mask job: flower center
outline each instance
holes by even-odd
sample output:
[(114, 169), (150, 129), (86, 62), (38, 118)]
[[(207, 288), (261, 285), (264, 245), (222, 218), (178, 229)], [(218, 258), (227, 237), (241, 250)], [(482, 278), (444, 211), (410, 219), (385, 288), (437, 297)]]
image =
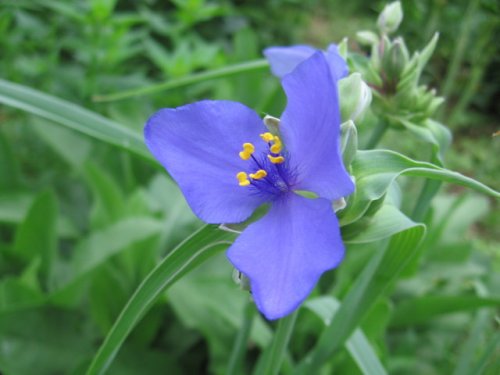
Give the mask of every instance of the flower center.
[(256, 188), (259, 192), (271, 196), (269, 197), (280, 195), (291, 190), (290, 187), (293, 180), (287, 164), (285, 155), (283, 151), (283, 145), (279, 137), (268, 132), (259, 135), (263, 141), (267, 143), (269, 148), (267, 153), (260, 155), (255, 155), (255, 146), (251, 143), (243, 143), (241, 152), (239, 152), (239, 157), (250, 162), (250, 168), (253, 172), (249, 173), (242, 171), (237, 173), (236, 177), (240, 186)]

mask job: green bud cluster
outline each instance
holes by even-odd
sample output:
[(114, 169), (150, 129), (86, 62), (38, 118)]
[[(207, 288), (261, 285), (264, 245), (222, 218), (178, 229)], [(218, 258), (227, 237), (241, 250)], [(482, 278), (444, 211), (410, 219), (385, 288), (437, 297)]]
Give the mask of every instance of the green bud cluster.
[(379, 115), (387, 119), (390, 124), (402, 127), (400, 117), (415, 123), (422, 122), (434, 115), (437, 109), (443, 101), (443, 98), (437, 96), (435, 91), (420, 83), (421, 74), (435, 48), (438, 38), (437, 33), (423, 50), (410, 53), (402, 37), (392, 38), (388, 36), (397, 30), (403, 18), (403, 12), (400, 2), (396, 1), (387, 5), (381, 13), (377, 21), (378, 33), (370, 31), (359, 31), (356, 36), (358, 43), (371, 48), (370, 58), (358, 57), (350, 59), (356, 69), (361, 72), (363, 77), (373, 89), (374, 101), (373, 110)]

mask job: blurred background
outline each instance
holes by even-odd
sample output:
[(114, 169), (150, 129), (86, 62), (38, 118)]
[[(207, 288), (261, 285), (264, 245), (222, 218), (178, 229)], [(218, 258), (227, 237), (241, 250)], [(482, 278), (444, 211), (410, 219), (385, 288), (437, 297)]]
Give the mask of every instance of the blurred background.
[[(179, 191), (157, 165), (47, 120), (0, 104), (0, 372), (7, 374), (60, 374), (81, 373), (131, 293), (161, 257), (200, 224), (187, 209)], [(278, 83), (265, 68), (169, 90), (109, 101), (101, 100), (106, 95), (173, 80), (195, 73), (262, 58), (262, 50), (270, 45), (310, 44), (322, 48), (347, 36), (350, 50), (364, 52), (354, 39), (358, 30), (374, 30), (377, 17), (385, 1), (349, 0), (272, 0), (268, 1), (148, 0), (0, 0), (0, 78), (32, 88), (82, 106), (140, 133), (148, 116), (161, 107), (172, 107), (205, 98), (237, 100), (261, 112), (278, 116), (285, 102)], [(447, 98), (437, 117), (453, 131), (453, 143), (445, 158), (446, 167), (472, 177), (499, 190), (500, 138), (492, 135), (500, 130), (500, 43), (500, 4), (494, 0), (403, 0), (404, 19), (399, 31), (411, 51), (422, 48), (438, 30), (440, 41), (424, 75), (424, 82)], [(244, 297), (223, 284), (203, 289), (200, 283), (215, 272), (208, 264), (207, 270), (160, 301), (132, 336), (109, 373), (122, 374), (205, 373), (220, 373), (241, 315), (219, 310), (211, 318), (201, 313), (213, 309), (204, 293), (242, 301)], [(475, 288), (483, 278), (494, 278), (498, 286), (500, 221), (495, 201), (449, 187), (435, 202), (436, 217), (457, 217), (439, 232), (445, 240), (431, 246), (461, 250), (447, 252), (419, 277), (400, 286), (400, 295), (446, 290), (459, 293)], [(432, 321), (423, 327), (389, 326), (386, 304), (376, 307), (380, 319), (369, 336), (392, 373), (448, 374), (460, 355), (459, 343), (472, 323), (470, 314), (454, 316), (443, 327)], [(301, 325), (305, 346), (310, 342), (315, 323), (311, 317)], [(397, 141), (415, 147), (412, 140), (389, 133), (381, 146)], [(340, 367), (357, 373), (348, 359), (339, 358)], [(200, 305), (186, 303), (182, 296), (191, 295)], [(229, 268), (211, 275), (225, 280)], [(234, 323), (229, 328), (224, 326), (225, 318)]]

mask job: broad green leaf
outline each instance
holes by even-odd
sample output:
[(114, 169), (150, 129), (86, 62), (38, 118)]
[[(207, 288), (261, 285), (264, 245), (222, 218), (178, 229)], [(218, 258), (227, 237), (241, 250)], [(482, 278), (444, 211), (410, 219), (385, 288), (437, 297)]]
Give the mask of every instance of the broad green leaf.
[[(366, 375), (383, 375), (387, 373), (384, 367), (380, 361), (370, 343), (361, 329), (357, 328), (346, 342), (346, 348), (358, 366), (361, 372)], [(321, 318), (326, 327), (330, 325), (332, 320), (340, 305), (339, 301), (329, 295), (308, 300), (304, 306), (308, 308)]]
[(387, 191), (392, 182), (401, 175), (427, 178), (457, 184), (494, 197), (500, 197), (500, 193), (488, 187), (473, 179), (452, 171), (442, 168), (430, 163), (422, 162), (413, 160), (393, 151), (385, 150), (372, 150), (368, 151), (358, 151), (355, 159), (352, 165), (354, 175), (356, 179), (356, 189), (352, 196), (350, 196), (347, 208), (340, 213), (341, 224), (344, 226), (358, 220), (368, 209), (371, 203), (381, 198)]
[(334, 354), (341, 349), (345, 342), (360, 324), (367, 313), (389, 286), (393, 284), (410, 259), (414, 256), (425, 233), (425, 227), (417, 224), (410, 228), (393, 236), (387, 246), (379, 248), (365, 267), (343, 300), (330, 325), (324, 330), (315, 346), (302, 360), (293, 373), (299, 375), (318, 373), (319, 368)]
[(212, 225), (206, 225), (194, 233), (166, 256), (150, 274), (143, 281), (122, 311), (93, 360), (87, 371), (86, 375), (103, 374), (107, 369), (128, 335), (144, 315), (153, 305), (157, 298), (170, 286), (205, 260), (226, 248), (233, 237), (230, 233), (222, 231)]
[[(113, 256), (129, 248), (159, 235), (163, 229), (162, 223), (149, 217), (138, 217), (134, 218), (126, 218), (103, 230), (93, 232), (86, 238), (77, 244), (74, 250), (73, 256), (69, 264), (63, 263), (60, 267), (58, 274), (58, 278), (54, 280), (55, 288), (54, 292), (50, 296), (51, 302), (61, 306), (74, 306), (82, 297), (82, 293), (86, 291), (85, 287), (89, 279), (89, 275)], [(139, 270), (142, 265), (136, 266)]]
[(92, 191), (94, 199), (91, 215), (91, 223), (94, 228), (103, 228), (115, 222), (121, 218), (124, 210), (124, 199), (123, 194), (115, 180), (100, 167), (97, 164), (89, 163), (85, 166), (85, 177)]
[(13, 311), (29, 307), (36, 306), (46, 301), (39, 288), (27, 285), (23, 280), (11, 277), (5, 277), (0, 280), (0, 314), (1, 314), (7, 311)]
[(124, 149), (136, 154), (147, 159), (152, 160), (152, 156), (147, 150), (144, 144), (142, 136), (136, 132), (98, 114), (75, 104), (41, 92), (31, 88), (0, 79), (0, 103), (22, 110), (41, 117), (99, 140)]
[(415, 226), (415, 223), (403, 214), (399, 209), (392, 205), (388, 204), (384, 204), (375, 214), (374, 216), (369, 217), (365, 217), (355, 223), (346, 226), (342, 228), (342, 238), (347, 243), (365, 243), (377, 241), (390, 237), (396, 233), (400, 232)]
[(25, 262), (30, 262), (37, 258), (40, 258), (40, 276), (44, 286), (46, 288), (50, 285), (50, 281), (54, 260), (55, 262), (57, 242), (56, 225), (58, 213), (58, 207), (55, 195), (52, 191), (46, 191), (41, 193), (36, 197), (29, 210), (24, 220), (21, 224), (16, 233), (14, 245), (14, 254)]
[(125, 248), (133, 244), (159, 234), (163, 229), (162, 223), (148, 217), (136, 217), (122, 220), (102, 231), (95, 231), (85, 240), (80, 243), (77, 247), (72, 261), (73, 267), (73, 278), (78, 278), (91, 271)]
[(426, 296), (403, 302), (396, 307), (390, 324), (395, 327), (399, 327), (424, 323), (440, 315), (464, 311), (469, 311), (485, 307), (500, 307), (500, 298), (470, 296), (462, 295), (456, 296)]
[[(17, 191), (19, 192), (5, 193), (0, 193), (0, 222), (12, 224), (18, 224), (23, 221), (35, 198), (31, 193), (25, 193)], [(59, 237), (66, 238), (72, 238), (78, 236), (78, 231), (74, 224), (66, 217), (60, 214), (57, 218), (57, 232)]]

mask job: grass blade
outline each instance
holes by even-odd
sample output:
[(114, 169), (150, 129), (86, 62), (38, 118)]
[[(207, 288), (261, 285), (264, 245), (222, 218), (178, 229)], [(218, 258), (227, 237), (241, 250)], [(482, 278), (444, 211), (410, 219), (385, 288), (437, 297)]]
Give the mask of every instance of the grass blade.
[[(377, 356), (372, 346), (365, 335), (362, 329), (357, 328), (346, 342), (345, 345), (349, 353), (358, 366), (359, 370), (365, 375), (387, 375), (387, 372)], [(313, 312), (322, 319), (326, 326), (329, 326), (340, 305), (339, 301), (330, 296), (322, 296), (310, 300), (306, 302), (305, 307), (309, 308)]]
[(297, 317), (299, 308), (289, 315), (279, 320), (277, 328), (272, 341), (266, 350), (260, 355), (262, 356), (254, 371), (254, 375), (277, 375), (285, 358), (287, 347), (293, 331)]
[(268, 68), (269, 64), (265, 59), (246, 62), (204, 72), (197, 73), (174, 79), (161, 83), (120, 92), (114, 94), (104, 95), (97, 95), (92, 99), (97, 102), (103, 102), (120, 100), (136, 96), (155, 93), (158, 92), (186, 86), (196, 83), (212, 79), (220, 78), (247, 72)]
[(142, 135), (122, 125), (91, 111), (72, 103), (44, 93), (28, 87), (0, 79), (0, 103), (19, 109), (44, 118), (71, 129), (102, 141), (129, 151), (147, 159), (152, 159), (151, 155), (146, 148), (144, 144)]
[(191, 235), (163, 259), (150, 273), (144, 280), (130, 299), (115, 322), (88, 369), (86, 375), (103, 374), (111, 363), (128, 335), (139, 321), (154, 303), (158, 296), (185, 274), (211, 256), (223, 250), (230, 242), (234, 235), (218, 229), (214, 226), (206, 225)]

